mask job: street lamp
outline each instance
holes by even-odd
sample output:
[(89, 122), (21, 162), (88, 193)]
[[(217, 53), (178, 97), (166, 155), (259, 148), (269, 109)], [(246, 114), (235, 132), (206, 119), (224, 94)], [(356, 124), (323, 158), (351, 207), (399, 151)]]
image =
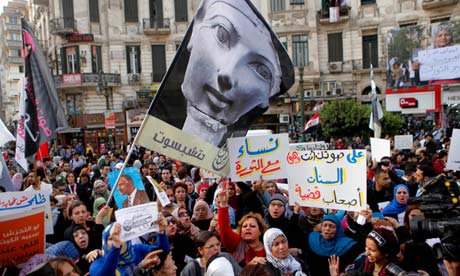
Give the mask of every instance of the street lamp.
[(299, 67), (299, 83), (300, 103), (300, 111), (301, 129), (300, 142), (305, 142), (305, 137), (303, 133), (303, 130), (305, 122), (305, 115), (304, 104), (305, 98), (304, 100), (305, 94), (304, 96), (303, 81), (304, 83), (303, 76), (304, 67), (302, 62)]
[[(105, 97), (106, 103), (106, 112), (110, 111), (109, 96), (110, 96), (108, 83), (105, 77), (105, 75), (102, 69), (100, 69), (98, 75), (98, 83), (96, 89), (96, 94), (98, 95), (102, 95)], [(112, 129), (108, 128), (107, 131), (109, 138), (109, 145), (111, 146), (113, 143)]]

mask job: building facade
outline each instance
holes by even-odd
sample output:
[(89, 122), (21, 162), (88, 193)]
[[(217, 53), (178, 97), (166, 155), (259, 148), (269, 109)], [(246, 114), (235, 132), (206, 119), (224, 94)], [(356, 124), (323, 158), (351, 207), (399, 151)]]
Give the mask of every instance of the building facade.
[[(30, 18), (49, 59), (49, 65), (54, 74), (60, 98), (72, 129), (65, 136), (65, 144), (77, 139), (96, 144), (104, 143), (112, 139), (125, 143), (136, 134), (145, 113), (199, 5), (199, 0), (83, 0), (31, 0), (29, 4)], [(372, 63), (379, 97), (384, 103), (388, 67), (387, 63), (386, 34), (394, 28), (440, 21), (460, 20), (460, 5), (457, 0), (358, 0), (330, 1), (332, 6), (340, 5), (336, 13), (330, 14), (328, 1), (284, 0), (252, 0), (282, 41), (296, 66), (296, 83), (287, 94), (272, 102), (268, 111), (255, 123), (254, 128), (267, 128), (280, 132), (293, 132), (304, 124), (300, 119), (301, 104), (303, 100), (306, 117), (319, 110), (324, 102), (340, 98), (352, 98), (363, 104), (370, 104), (370, 68)], [(103, 113), (107, 111), (115, 112), (116, 117), (115, 129), (110, 133), (105, 129)]]
[(18, 117), (19, 99), (20, 92), (23, 86), (24, 64), (23, 60), (21, 56), (22, 46), (21, 25), (20, 18), (27, 15), (27, 1), (17, 0), (9, 2), (7, 6), (3, 7), (3, 11), (0, 16), (0, 93), (0, 117), (9, 127), (14, 127), (13, 121)]

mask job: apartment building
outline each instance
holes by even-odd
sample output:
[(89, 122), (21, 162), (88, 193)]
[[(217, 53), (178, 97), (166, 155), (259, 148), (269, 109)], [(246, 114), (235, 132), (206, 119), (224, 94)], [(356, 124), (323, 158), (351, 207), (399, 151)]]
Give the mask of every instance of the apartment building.
[(0, 16), (0, 100), (0, 117), (9, 127), (14, 127), (13, 120), (17, 120), (19, 103), (19, 96), (23, 86), (24, 63), (21, 54), (22, 46), (21, 27), (20, 18), (27, 15), (27, 1), (16, 0), (9, 2), (7, 6), (3, 7), (3, 10)]
[[(114, 137), (125, 142), (138, 131), (141, 121), (198, 7), (200, 0), (84, 0), (31, 0), (29, 5), (31, 20), (46, 51), (66, 114), (73, 129), (67, 136), (96, 144), (107, 141), (109, 133), (105, 129), (103, 112), (109, 110), (115, 112), (116, 118)], [(384, 102), (387, 76), (387, 63), (386, 34), (393, 28), (444, 21), (452, 21), (460, 19), (460, 6), (457, 0), (358, 0), (328, 1), (286, 0), (252, 0), (282, 41), (296, 66), (296, 83), (286, 95), (272, 102), (268, 111), (254, 125), (258, 128), (268, 128), (278, 131), (292, 131), (295, 123), (299, 124), (300, 94), (303, 96), (306, 117), (319, 109), (324, 102), (339, 98), (351, 98), (365, 104), (370, 102), (370, 66), (373, 65), (379, 98)], [(329, 13), (329, 5), (334, 6), (340, 5), (338, 13), (333, 16)]]

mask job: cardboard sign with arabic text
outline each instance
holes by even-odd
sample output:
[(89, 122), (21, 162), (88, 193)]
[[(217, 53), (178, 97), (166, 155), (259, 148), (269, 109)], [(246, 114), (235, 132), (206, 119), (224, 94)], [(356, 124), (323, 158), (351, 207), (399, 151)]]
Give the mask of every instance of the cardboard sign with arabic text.
[(291, 206), (296, 202), (304, 206), (332, 209), (358, 211), (366, 208), (367, 185), (366, 176), (366, 150), (312, 150), (308, 151), (290, 151), (286, 157), (289, 173), (289, 201)]
[(230, 176), (233, 181), (238, 181), (259, 180), (261, 175), (265, 179), (274, 179), (287, 178), (287, 165), (285, 157), (289, 149), (289, 139), (287, 134), (272, 134), (268, 135), (234, 138), (228, 139), (229, 152), (230, 158)]

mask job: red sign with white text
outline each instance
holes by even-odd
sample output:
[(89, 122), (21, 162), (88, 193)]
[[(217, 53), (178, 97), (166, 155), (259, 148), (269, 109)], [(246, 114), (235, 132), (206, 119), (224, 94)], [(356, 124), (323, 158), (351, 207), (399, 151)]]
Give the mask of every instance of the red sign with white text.
[(418, 102), (416, 98), (410, 97), (412, 98), (400, 98), (400, 107), (403, 108), (414, 108), (418, 107)]

